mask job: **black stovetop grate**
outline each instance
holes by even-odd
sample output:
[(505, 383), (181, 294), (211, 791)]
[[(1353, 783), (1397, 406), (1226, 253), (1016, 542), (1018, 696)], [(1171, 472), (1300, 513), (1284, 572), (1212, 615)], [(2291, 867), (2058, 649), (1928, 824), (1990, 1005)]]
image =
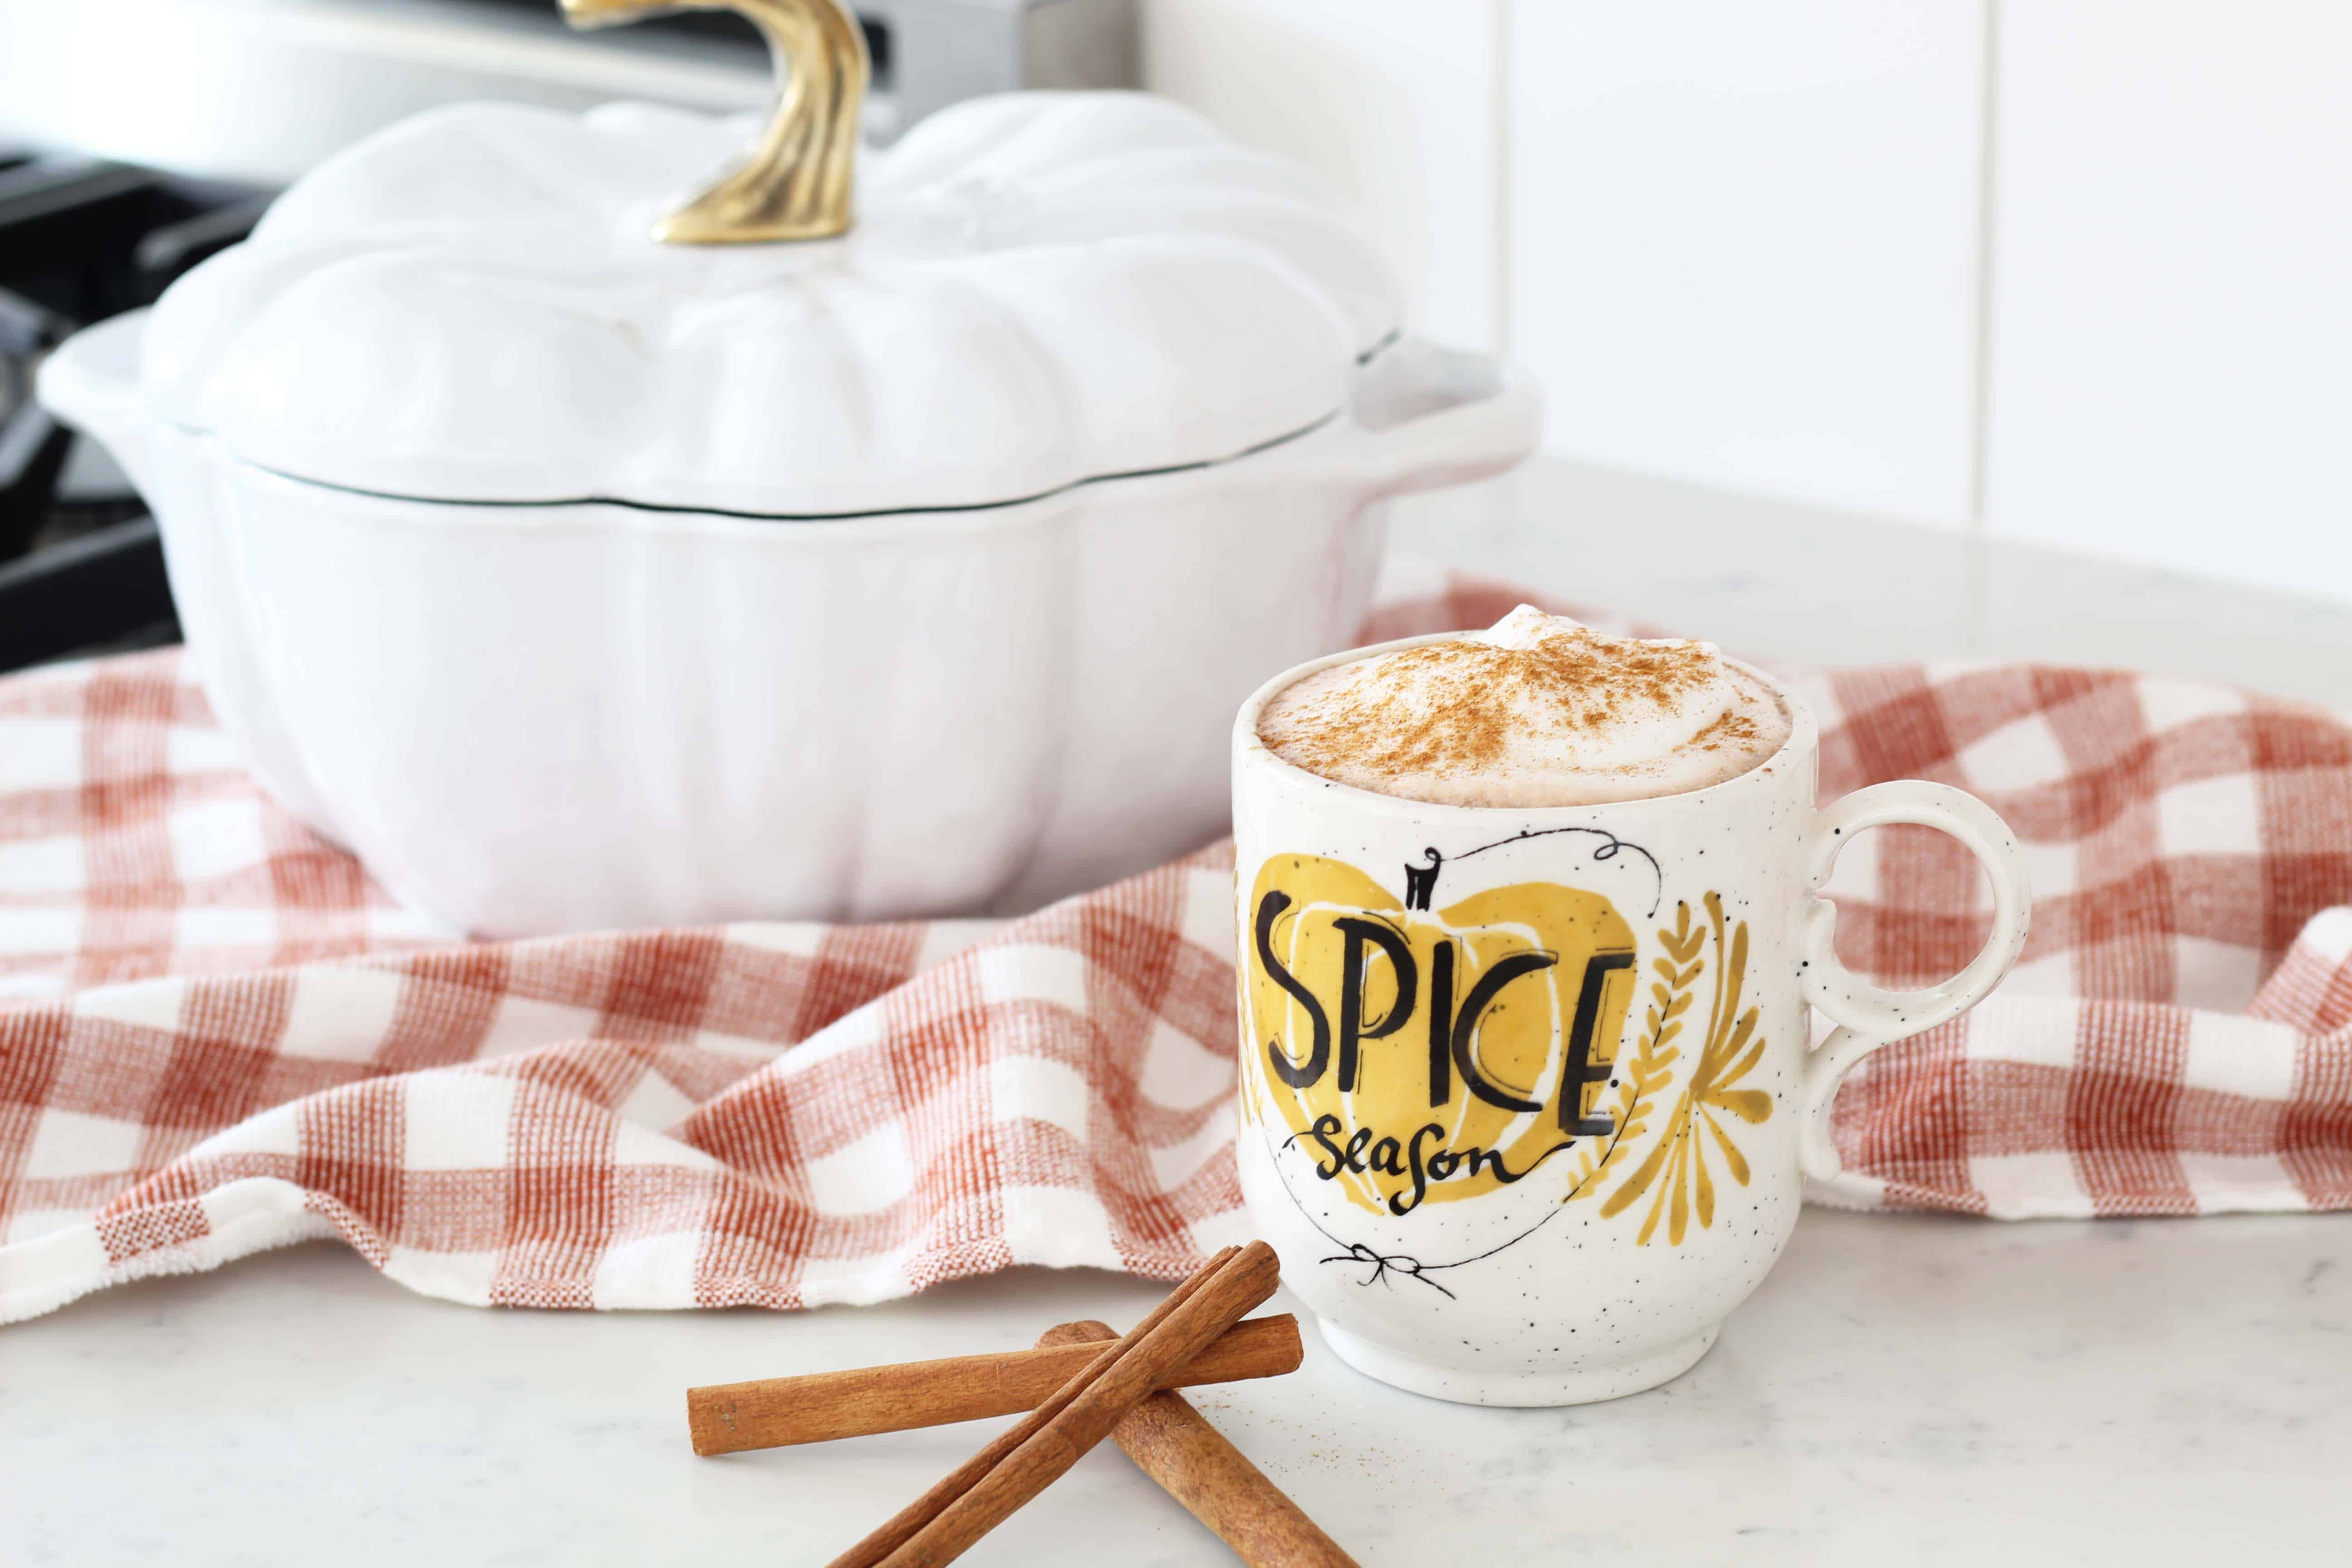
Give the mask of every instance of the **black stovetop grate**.
[(269, 199), (268, 192), (184, 180), (109, 162), (0, 150), (0, 670), (72, 655), (177, 641), (178, 632), (152, 520), (128, 489), (73, 495), (63, 487), (79, 436), (52, 421), (32, 395), (40, 359), (80, 326), (152, 301), (183, 271), (247, 234)]

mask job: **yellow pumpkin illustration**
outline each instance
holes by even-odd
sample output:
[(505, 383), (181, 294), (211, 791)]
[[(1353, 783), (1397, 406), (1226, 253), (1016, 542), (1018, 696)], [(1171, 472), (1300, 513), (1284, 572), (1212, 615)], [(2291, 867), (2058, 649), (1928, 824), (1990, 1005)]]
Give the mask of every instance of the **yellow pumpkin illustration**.
[[(1360, 868), (1327, 857), (1277, 856), (1263, 863), (1243, 911), (1248, 1079), (1321, 1176), (1363, 1207), (1402, 1215), (1423, 1203), (1469, 1198), (1516, 1183), (1581, 1139), (1608, 1138), (1614, 1125), (1594, 1100), (1610, 1079), (1636, 983), (1634, 934), (1606, 897), (1589, 890), (1535, 881), (1486, 889), (1434, 911), (1402, 901)], [(1427, 902), (1435, 870), (1408, 872), (1408, 892)]]

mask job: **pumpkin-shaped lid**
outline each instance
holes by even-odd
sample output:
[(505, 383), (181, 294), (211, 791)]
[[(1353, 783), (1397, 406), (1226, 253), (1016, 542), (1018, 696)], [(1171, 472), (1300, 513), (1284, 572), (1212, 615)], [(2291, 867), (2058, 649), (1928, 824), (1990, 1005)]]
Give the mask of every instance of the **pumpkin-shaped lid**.
[(1037, 496), (1088, 479), (1217, 462), (1312, 428), (1345, 407), (1356, 363), (1398, 330), (1398, 294), (1387, 267), (1326, 188), (1302, 167), (1234, 145), (1190, 110), (1140, 93), (1014, 93), (950, 107), (859, 166), (855, 227), (837, 238), (771, 244), (667, 245), (651, 237), (655, 219), (741, 145), (741, 122), (632, 103), (573, 114), (516, 105), (468, 105), (429, 112), (386, 130), (322, 164), (276, 203), (249, 240), (197, 268), (163, 297), (146, 334), (144, 385), (160, 417), (215, 437), (246, 461), (294, 478), (409, 498), (507, 502), (591, 499), (793, 518), (974, 505)]

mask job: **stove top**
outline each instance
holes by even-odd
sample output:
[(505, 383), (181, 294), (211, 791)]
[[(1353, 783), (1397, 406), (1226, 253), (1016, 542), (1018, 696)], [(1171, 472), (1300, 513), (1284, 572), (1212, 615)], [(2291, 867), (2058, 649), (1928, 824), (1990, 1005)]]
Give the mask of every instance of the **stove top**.
[(0, 150), (0, 670), (75, 655), (176, 642), (178, 632), (153, 521), (120, 472), (93, 443), (53, 421), (33, 397), (34, 377), (42, 357), (79, 326), (152, 301), (183, 271), (249, 232), (272, 194), (260, 189), (179, 179), (117, 163)]

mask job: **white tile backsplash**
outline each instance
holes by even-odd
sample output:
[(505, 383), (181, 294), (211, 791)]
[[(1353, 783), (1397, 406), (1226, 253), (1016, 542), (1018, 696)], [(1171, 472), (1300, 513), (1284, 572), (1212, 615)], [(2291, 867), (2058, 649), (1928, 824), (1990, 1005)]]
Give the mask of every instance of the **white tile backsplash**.
[(2228, 5), (2169, 0), (2051, 0), (2003, 8), (1999, 43), (1999, 194), (1995, 224), (1987, 520), (2000, 533), (2080, 548), (2120, 551), (2209, 574), (2352, 599), (2352, 469), (2342, 455), (2352, 412), (2352, 7), (2310, 0), (2249, 0)]
[[(1421, 331), (1517, 356), (1549, 388), (1550, 450), (1577, 461), (1782, 503), (2060, 547), (2049, 584), (2038, 552), (1975, 551), (1945, 593), (1974, 647), (2001, 647), (2024, 615), (2062, 643), (2069, 618), (2124, 628), (2108, 658), (2135, 659), (2143, 619), (2196, 616), (2191, 579), (2113, 572), (2102, 556), (2282, 588), (2296, 600), (2352, 604), (2352, 478), (2335, 454), (2352, 415), (2352, 8), (2297, 0), (1788, 0), (1762, 8), (1729, 0), (1146, 0), (1146, 78), (1246, 139), (1313, 162), (1359, 199), (1404, 275)], [(2258, 662), (2271, 628), (2228, 622), (2222, 663)], [(2108, 600), (2086, 618), (2071, 615), (2084, 592)]]
[(1550, 391), (1550, 448), (1582, 460), (1955, 526), (1969, 522), (1971, 502), (1982, 25), (1975, 5), (1821, 0), (1759, 6), (1742, 0), (1679, 0), (1632, 6), (1613, 0), (1511, 0), (1510, 48), (1511, 344)]
[(1496, 344), (1497, 205), (1495, 12), (1485, 0), (1145, 0), (1143, 63), (1146, 85), (1199, 109), (1236, 138), (1316, 165), (1359, 203), (1403, 278), (1412, 328), (1451, 344), (1491, 349)]

